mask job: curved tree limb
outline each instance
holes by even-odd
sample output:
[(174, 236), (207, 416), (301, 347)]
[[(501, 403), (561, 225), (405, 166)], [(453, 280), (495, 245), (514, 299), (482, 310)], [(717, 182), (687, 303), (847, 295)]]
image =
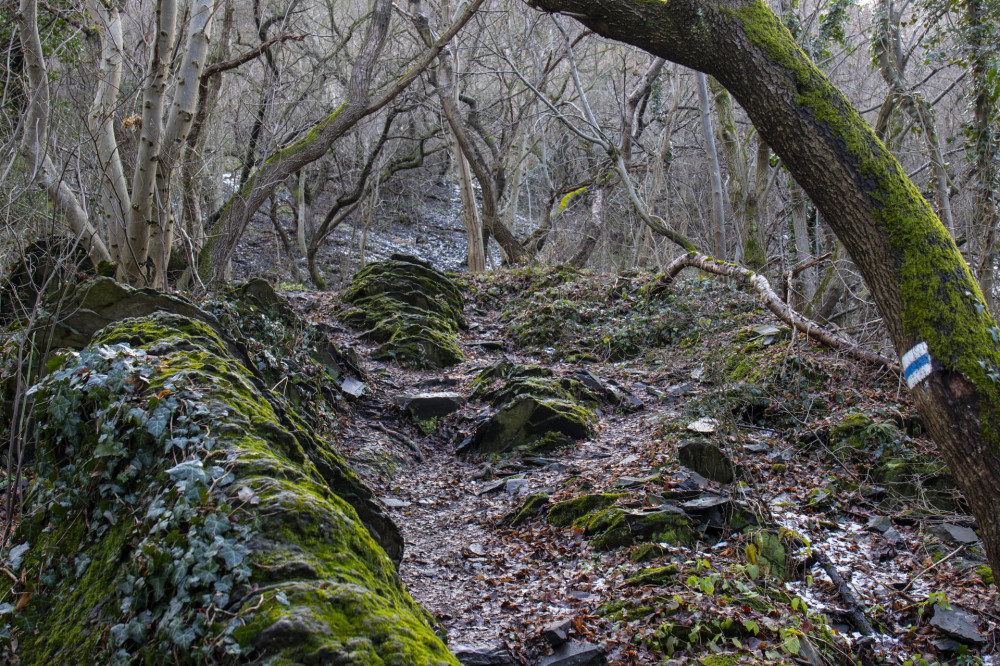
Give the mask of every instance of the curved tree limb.
[(712, 274), (735, 278), (753, 287), (760, 295), (762, 302), (775, 316), (809, 337), (825, 345), (842, 351), (855, 358), (876, 364), (897, 372), (900, 367), (893, 361), (861, 347), (855, 343), (823, 327), (814, 321), (797, 312), (774, 291), (766, 277), (737, 265), (721, 261), (700, 253), (689, 253), (680, 256), (668, 265), (660, 282), (669, 282), (686, 267), (691, 266)]

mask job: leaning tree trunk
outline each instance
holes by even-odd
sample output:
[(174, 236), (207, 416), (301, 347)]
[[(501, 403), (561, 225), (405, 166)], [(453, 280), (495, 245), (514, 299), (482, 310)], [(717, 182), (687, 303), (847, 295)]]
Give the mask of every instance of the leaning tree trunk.
[(653, 53), (715, 76), (739, 101), (758, 130), (821, 211), (858, 266), (875, 299), (902, 363), (916, 406), (976, 515), (992, 568), (1000, 572), (1000, 465), (1000, 346), (996, 342), (998, 331), (976, 283), (950, 235), (895, 159), (844, 96), (805, 55), (786, 28), (762, 0), (672, 0), (666, 3), (637, 0), (534, 0), (544, 10), (568, 12), (598, 33), (636, 45)]

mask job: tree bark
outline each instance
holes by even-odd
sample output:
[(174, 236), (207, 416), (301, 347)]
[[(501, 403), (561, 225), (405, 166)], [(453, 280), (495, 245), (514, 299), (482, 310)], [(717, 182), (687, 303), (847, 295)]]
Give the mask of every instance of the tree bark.
[(159, 223), (154, 204), (156, 177), (163, 137), (163, 106), (169, 63), (173, 49), (176, 26), (177, 0), (156, 0), (153, 27), (155, 35), (146, 82), (142, 95), (142, 124), (131, 189), (131, 200), (125, 242), (119, 267), (120, 275), (131, 284), (145, 285), (147, 281), (147, 270), (146, 263), (149, 256), (149, 240), (152, 227)]
[(157, 210), (156, 223), (150, 229), (149, 256), (153, 265), (153, 287), (159, 289), (167, 289), (167, 268), (173, 243), (175, 218), (172, 205), (171, 184), (174, 172), (192, 126), (198, 106), (201, 76), (208, 56), (214, 10), (214, 0), (194, 0), (191, 7), (191, 17), (173, 98), (163, 132), (162, 149), (156, 167)]
[(900, 166), (845, 97), (804, 54), (786, 28), (762, 0), (675, 0), (651, 3), (638, 0), (534, 0), (548, 11), (566, 11), (599, 33), (715, 76), (738, 100), (768, 144), (779, 155), (844, 244), (870, 288), (904, 368), (909, 367), (908, 380), (917, 409), (976, 515), (992, 568), (1000, 572), (1000, 485), (1000, 349), (998, 331), (981, 293), (953, 239)]
[(720, 259), (726, 259), (727, 249), (721, 167), (715, 142), (715, 137), (712, 125), (707, 80), (705, 73), (697, 73), (700, 112), (705, 143), (705, 150), (709, 165), (711, 189), (711, 197), (713, 252)]
[(123, 36), (121, 16), (114, 3), (106, 5), (98, 0), (88, 0), (88, 12), (92, 15), (101, 44), (101, 65), (95, 97), (88, 114), (88, 126), (94, 139), (101, 178), (101, 196), (103, 201), (109, 240), (109, 249), (115, 261), (120, 261), (126, 241), (126, 223), (131, 205), (131, 201), (114, 127), (114, 119), (121, 83), (123, 63)]

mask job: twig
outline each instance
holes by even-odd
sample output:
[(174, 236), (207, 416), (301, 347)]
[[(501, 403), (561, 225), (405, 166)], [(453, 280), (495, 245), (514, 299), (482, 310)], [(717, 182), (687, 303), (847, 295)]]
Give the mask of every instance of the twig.
[(418, 461), (423, 461), (424, 457), (423, 453), (419, 445), (407, 436), (397, 431), (388, 428), (377, 423), (370, 423), (371, 427), (398, 440), (409, 447), (414, 454)]
[(871, 636), (874, 632), (863, 611), (860, 603), (856, 598), (848, 583), (842, 578), (836, 568), (823, 552), (813, 547), (813, 559), (822, 566), (837, 589), (838, 593), (847, 606), (848, 618), (855, 629), (865, 636)]
[(961, 545), (944, 557), (928, 566), (913, 576), (910, 580), (900, 591), (901, 593), (905, 593), (919, 578), (939, 565), (943, 563), (966, 547), (966, 543)]
[(820, 256), (803, 262), (795, 266), (784, 272), (783, 291), (783, 300), (787, 303), (789, 299), (789, 295), (791, 291), (792, 282), (795, 276), (801, 272), (824, 261), (832, 256), (832, 252), (828, 252)]

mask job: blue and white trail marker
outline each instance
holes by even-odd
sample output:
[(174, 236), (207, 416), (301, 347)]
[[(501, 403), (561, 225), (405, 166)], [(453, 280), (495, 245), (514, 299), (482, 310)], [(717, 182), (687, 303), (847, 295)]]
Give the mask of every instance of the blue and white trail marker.
[(908, 388), (912, 389), (916, 385), (922, 381), (931, 374), (932, 368), (931, 358), (929, 354), (928, 347), (926, 342), (920, 342), (904, 354), (902, 358), (901, 363)]

